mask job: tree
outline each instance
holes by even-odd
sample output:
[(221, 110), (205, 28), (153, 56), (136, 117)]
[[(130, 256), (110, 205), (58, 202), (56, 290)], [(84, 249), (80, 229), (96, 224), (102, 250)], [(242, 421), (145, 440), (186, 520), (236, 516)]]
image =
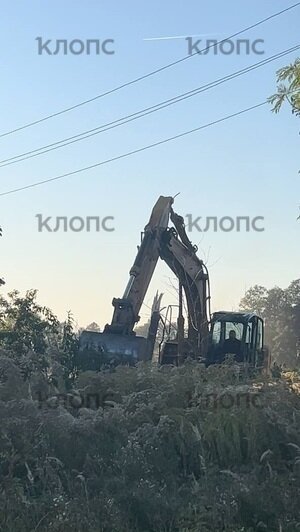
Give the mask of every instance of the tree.
[(62, 378), (64, 389), (69, 389), (72, 385), (77, 375), (76, 364), (76, 359), (78, 351), (79, 343), (78, 335), (75, 333), (74, 326), (74, 320), (70, 311), (69, 311), (65, 322), (59, 326), (59, 332), (56, 338), (56, 349), (53, 350), (51, 360), (49, 361), (51, 381), (59, 389), (57, 375), (58, 375)]
[(297, 364), (296, 352), (297, 354), (297, 342), (300, 336), (300, 278), (290, 283), (287, 289), (276, 287), (268, 290), (264, 287), (256, 285), (248, 290), (240, 303), (241, 310), (255, 312), (263, 318), (265, 323), (265, 342), (271, 349), (273, 360), (280, 363), (285, 363), (294, 368)]
[(74, 329), (72, 314), (68, 313), (67, 320), (61, 324), (49, 308), (39, 305), (36, 300), (37, 290), (28, 290), (23, 298), (18, 291), (10, 292), (7, 299), (0, 295), (0, 346), (7, 354), (21, 369), (24, 379), (30, 379), (33, 374), (41, 374), (49, 381), (56, 385), (59, 379), (63, 382), (65, 387), (69, 387), (76, 377), (75, 364), (75, 359), (78, 348), (78, 339)]
[(100, 326), (95, 322), (93, 322), (87, 326), (85, 330), (89, 331), (100, 332), (101, 332)]
[[(282, 107), (284, 102), (288, 102), (292, 109), (292, 113), (299, 117), (300, 117), (300, 58), (296, 58), (295, 62), (277, 71), (277, 84), (278, 82), (277, 92), (267, 100), (273, 105), (273, 112), (278, 113)], [(286, 84), (282, 82), (288, 82)]]
[(0, 298), (0, 342), (2, 346), (9, 349), (13, 349), (16, 355), (20, 356), (31, 350), (40, 355), (44, 354), (48, 345), (48, 335), (52, 333), (56, 333), (59, 323), (57, 319), (49, 309), (38, 304), (36, 300), (37, 290), (30, 290), (26, 292), (25, 297), (20, 296), (19, 292), (15, 290), (9, 293), (6, 300), (2, 295)]
[(243, 311), (248, 312), (254, 312), (258, 314), (263, 316), (265, 312), (266, 303), (267, 295), (267, 289), (262, 286), (256, 285), (250, 288), (242, 299), (240, 303), (240, 307)]
[[(277, 92), (267, 99), (273, 106), (272, 112), (278, 113), (282, 107), (284, 102), (288, 102), (292, 109), (292, 113), (299, 117), (300, 117), (300, 58), (297, 58), (294, 63), (282, 68), (277, 71), (277, 84), (278, 82)], [(297, 219), (298, 221), (300, 218), (300, 214)], [(286, 84), (282, 82), (288, 82)]]

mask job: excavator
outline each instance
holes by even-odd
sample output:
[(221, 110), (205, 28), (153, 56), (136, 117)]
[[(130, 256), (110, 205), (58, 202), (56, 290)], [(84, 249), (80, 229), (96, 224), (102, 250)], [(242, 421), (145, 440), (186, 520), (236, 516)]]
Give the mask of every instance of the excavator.
[[(210, 288), (209, 275), (205, 264), (197, 255), (197, 247), (190, 242), (185, 229), (184, 219), (173, 210), (174, 197), (160, 196), (152, 210), (149, 222), (145, 227), (135, 260), (129, 274), (129, 279), (122, 298), (113, 298), (114, 311), (111, 323), (106, 325), (103, 332), (82, 331), (79, 342), (78, 367), (84, 370), (98, 370), (107, 365), (129, 364), (134, 365), (138, 362), (152, 359), (155, 347), (159, 325), (163, 320), (160, 312), (161, 296), (156, 296), (153, 303), (151, 317), (147, 337), (137, 336), (134, 329), (140, 318), (139, 313), (159, 259), (164, 261), (178, 280), (178, 296), (176, 334), (172, 336), (165, 320), (159, 345), (159, 364), (181, 365), (188, 357), (208, 365), (223, 362), (228, 354), (238, 355), (238, 360), (260, 371), (269, 369), (270, 357), (267, 349), (264, 345), (264, 324), (262, 319), (254, 313), (228, 312), (223, 311), (210, 314)], [(226, 352), (229, 338), (234, 338), (234, 345), (238, 347), (238, 351)], [(187, 324), (184, 317), (184, 303), (186, 308)]]

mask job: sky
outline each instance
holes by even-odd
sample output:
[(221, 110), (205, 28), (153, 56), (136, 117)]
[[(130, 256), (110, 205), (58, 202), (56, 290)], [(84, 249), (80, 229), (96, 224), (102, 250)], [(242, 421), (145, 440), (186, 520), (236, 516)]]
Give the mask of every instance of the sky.
[[(77, 324), (83, 327), (95, 320), (102, 327), (112, 319), (112, 297), (122, 297), (142, 231), (159, 196), (176, 196), (174, 207), (178, 213), (205, 221), (206, 217), (263, 217), (264, 231), (190, 231), (189, 236), (199, 249), (198, 256), (205, 261), (210, 273), (213, 310), (236, 310), (246, 290), (255, 284), (285, 287), (299, 276), (299, 177), (299, 120), (293, 116), (287, 106), (276, 116), (268, 105), (170, 142), (66, 178), (8, 195), (0, 196), (0, 225), (4, 233), (0, 243), (0, 276), (5, 278), (4, 295), (15, 288), (23, 294), (29, 289), (38, 289), (38, 302), (51, 308), (62, 321), (71, 310)], [(109, 2), (68, 0), (32, 1), (1, 1), (0, 36), (1, 71), (0, 98), (0, 135), (94, 97), (188, 55), (187, 36), (198, 36), (204, 49), (207, 39), (223, 39), (293, 4), (282, 0), (255, 0), (245, 3), (235, 0), (209, 2), (174, 0), (143, 2), (135, 0)], [(157, 74), (85, 105), (9, 135), (0, 136), (0, 161), (113, 121), (223, 77), (300, 43), (299, 34), (300, 10), (299, 6), (235, 38), (264, 41), (258, 47), (265, 55), (244, 52), (199, 54)], [(276, 90), (276, 70), (297, 59), (294, 53), (189, 99), (122, 126), (46, 154), (0, 168), (0, 193), (95, 164), (198, 127), (262, 102)], [(37, 37), (51, 41), (49, 48), (53, 53), (56, 40), (113, 39), (114, 54), (39, 54)], [(113, 217), (114, 231), (38, 231), (38, 214), (51, 218), (50, 227), (54, 228), (56, 217)], [(173, 276), (164, 264), (159, 264), (141, 310), (141, 322), (148, 319), (155, 290), (164, 292), (163, 305), (177, 303)]]

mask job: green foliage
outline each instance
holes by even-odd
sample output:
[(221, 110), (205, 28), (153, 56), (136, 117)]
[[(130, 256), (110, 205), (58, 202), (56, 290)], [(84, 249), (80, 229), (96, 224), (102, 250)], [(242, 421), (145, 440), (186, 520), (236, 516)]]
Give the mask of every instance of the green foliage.
[[(277, 71), (277, 84), (278, 82), (277, 92), (268, 99), (269, 103), (273, 106), (272, 111), (278, 113), (281, 109), (284, 102), (288, 102), (292, 110), (292, 112), (295, 116), (300, 117), (300, 58), (297, 58), (294, 63), (284, 67)], [(297, 218), (298, 221), (300, 219), (300, 215)], [(286, 82), (288, 83), (281, 83)]]
[(86, 328), (85, 326), (85, 330), (97, 332), (101, 332), (100, 326), (95, 322), (90, 323)]
[[(86, 372), (75, 378), (71, 403), (54, 407), (50, 400), (38, 401), (31, 398), (26, 386), (14, 400), (11, 387), (22, 380), (22, 376), (12, 361), (2, 357), (0, 361), (0, 470), (2, 481), (0, 496), (0, 530), (7, 532), (44, 532), (51, 530), (62, 532), (164, 532), (210, 532), (223, 530), (229, 532), (279, 531), (295, 531), (300, 523), (300, 513), (297, 501), (300, 495), (300, 398), (295, 391), (300, 378), (295, 374), (288, 380), (250, 380), (246, 375), (238, 374), (234, 365), (213, 366), (205, 370), (200, 364), (189, 362), (180, 368), (160, 367), (141, 363), (137, 368), (119, 367), (113, 372), (100, 373)], [(89, 405), (87, 399), (98, 394), (101, 406)], [(226, 393), (234, 403), (228, 408), (222, 399)], [(248, 400), (254, 393), (259, 397), (259, 403)], [(79, 408), (75, 407), (79, 395), (84, 399)]]
[(17, 291), (10, 292), (7, 299), (0, 295), (0, 348), (5, 349), (9, 355), (21, 369), (24, 380), (37, 373), (41, 374), (55, 386), (60, 389), (68, 388), (74, 380), (76, 373), (74, 369), (74, 365), (78, 344), (78, 338), (74, 331), (72, 315), (68, 314), (66, 322), (61, 325), (51, 310), (38, 304), (36, 300), (37, 290), (28, 290), (23, 298)]
[[(280, 69), (277, 73), (277, 81), (279, 84), (277, 89), (277, 93), (273, 95), (269, 98), (269, 102), (273, 105), (273, 109), (272, 109), (275, 113), (279, 112), (284, 102), (286, 101), (290, 104), (292, 111), (296, 116), (300, 117), (300, 58), (297, 58), (294, 63)], [(287, 82), (287, 84), (281, 83), (283, 82)]]
[[(59, 344), (55, 359), (57, 363), (61, 366), (63, 374), (64, 383), (66, 388), (69, 388), (74, 381), (76, 374), (75, 363), (78, 350), (78, 344), (79, 342), (77, 334), (74, 331), (74, 321), (71, 313), (69, 312), (67, 316), (67, 320), (62, 324), (61, 329), (61, 334), (58, 340), (58, 344)], [(52, 373), (52, 381), (55, 379)]]
[(271, 349), (272, 359), (280, 364), (285, 364), (291, 368), (295, 368), (299, 363), (296, 355), (297, 351), (297, 341), (300, 335), (300, 278), (290, 283), (287, 289), (276, 287), (268, 290), (264, 287), (256, 285), (248, 290), (240, 303), (240, 308), (244, 311), (256, 312), (265, 320), (265, 342)]
[(36, 290), (31, 290), (26, 292), (25, 297), (21, 297), (18, 291), (9, 292), (7, 301), (2, 295), (0, 298), (0, 315), (1, 337), (1, 345), (13, 351), (15, 355), (20, 356), (25, 352), (33, 350), (40, 355), (44, 354), (47, 347), (47, 336), (57, 330), (58, 322), (56, 318), (48, 308), (40, 306), (36, 301)]
[[(101, 372), (75, 372), (74, 365), (78, 344), (70, 312), (65, 323), (61, 325), (50, 311), (36, 303), (36, 291), (30, 291), (23, 298), (16, 292), (1, 301), (0, 402), (0, 530), (7, 532), (152, 532), (214, 532), (296, 531), (300, 525), (300, 510), (297, 501), (300, 495), (300, 376), (296, 373), (283, 374), (279, 369), (273, 378), (250, 377), (229, 360), (221, 366), (205, 367), (189, 360), (179, 368), (142, 363), (135, 367), (119, 367)], [(296, 280), (285, 290), (254, 287), (248, 297), (251, 304), (274, 320), (299, 304), (300, 286)]]

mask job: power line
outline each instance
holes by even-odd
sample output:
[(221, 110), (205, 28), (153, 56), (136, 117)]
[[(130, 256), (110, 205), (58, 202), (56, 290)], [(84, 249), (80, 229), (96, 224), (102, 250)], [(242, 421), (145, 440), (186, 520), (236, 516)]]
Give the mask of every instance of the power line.
[(52, 151), (86, 139), (136, 120), (143, 117), (190, 98), (224, 83), (274, 61), (299, 49), (300, 45), (296, 46), (278, 53), (266, 59), (209, 83), (177, 96), (131, 114), (97, 127), (41, 147), (0, 161), (0, 168), (15, 164), (31, 158), (39, 156)]
[(194, 56), (204, 52), (209, 49), (217, 46), (228, 40), (238, 36), (258, 26), (295, 8), (299, 6), (300, 2), (298, 2), (290, 6), (263, 19), (229, 36), (208, 46), (202, 50), (193, 53), (163, 66), (113, 88), (96, 96), (69, 107), (57, 112), (48, 115), (44, 117), (21, 126), (1, 134), (0, 138), (17, 132), (24, 129), (28, 128), (55, 117), (63, 114), (99, 99), (108, 95), (116, 92), (124, 88), (137, 83), (170, 68), (187, 60)]
[(65, 178), (85, 171), (90, 170), (133, 155), (172, 141), (217, 124), (256, 109), (265, 105), (269, 102), (265, 101), (260, 103), (214, 121), (176, 135), (148, 145), (143, 147), (97, 163), (57, 176), (53, 177), (24, 186), (1, 193), (0, 196), (4, 196), (28, 189)]

